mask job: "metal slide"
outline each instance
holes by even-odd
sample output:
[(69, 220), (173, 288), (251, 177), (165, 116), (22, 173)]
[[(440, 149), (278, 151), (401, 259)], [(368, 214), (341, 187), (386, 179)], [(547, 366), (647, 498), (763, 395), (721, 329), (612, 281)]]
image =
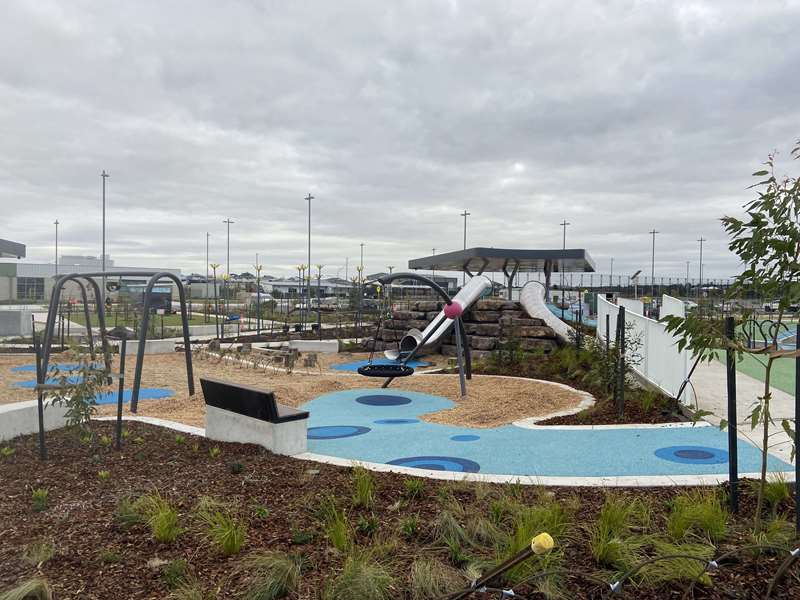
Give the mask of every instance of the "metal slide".
[[(406, 356), (418, 347), (426, 337), (425, 348), (435, 345), (440, 338), (453, 326), (455, 320), (446, 318), (442, 309), (423, 331), (413, 328), (408, 331), (400, 341), (400, 349), (391, 349), (384, 352), (385, 357), (392, 360), (396, 360), (402, 356)], [(491, 280), (481, 274), (471, 278), (452, 299), (452, 303), (458, 303), (465, 311), (483, 295), (485, 291), (492, 288)]]
[(523, 308), (530, 317), (542, 319), (546, 325), (553, 329), (560, 341), (564, 342), (568, 342), (574, 338), (574, 329), (551, 312), (545, 301), (545, 286), (539, 282), (531, 281), (524, 285), (520, 293), (520, 302)]

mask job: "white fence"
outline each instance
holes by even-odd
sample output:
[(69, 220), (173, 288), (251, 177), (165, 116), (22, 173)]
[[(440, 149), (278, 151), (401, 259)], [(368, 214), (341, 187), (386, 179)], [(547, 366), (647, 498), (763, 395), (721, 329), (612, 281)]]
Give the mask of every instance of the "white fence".
[[(637, 356), (630, 359), (639, 359), (639, 363), (631, 366), (637, 373), (671, 397), (676, 397), (681, 386), (687, 375), (691, 365), (690, 353), (686, 350), (678, 351), (676, 339), (667, 331), (664, 324), (625, 308), (625, 322), (632, 325), (627, 339), (639, 337), (641, 343), (637, 352)], [(602, 297), (598, 297), (597, 337), (604, 341), (606, 336), (606, 316), (608, 316), (610, 337), (613, 344), (615, 335), (619, 306), (609, 302)], [(683, 315), (683, 301), (664, 295), (662, 305), (664, 314)], [(682, 403), (689, 404), (694, 403), (694, 396), (690, 386), (686, 387), (681, 398)]]

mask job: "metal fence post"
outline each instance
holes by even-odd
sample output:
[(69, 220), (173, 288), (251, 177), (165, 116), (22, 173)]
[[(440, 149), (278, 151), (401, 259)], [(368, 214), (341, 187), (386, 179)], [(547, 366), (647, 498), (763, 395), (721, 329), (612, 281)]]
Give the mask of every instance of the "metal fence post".
[(123, 397), (124, 395), (124, 380), (126, 353), (126, 348), (127, 340), (124, 336), (121, 341), (120, 350), (119, 383), (118, 389), (117, 408), (116, 435), (116, 449), (121, 450), (122, 426)]
[(620, 307), (617, 320), (618, 340), (618, 344), (617, 351), (619, 355), (618, 358), (617, 405), (618, 415), (620, 419), (624, 417), (624, 395), (625, 373), (625, 307)]
[[(37, 390), (38, 430), (39, 456), (41, 461), (45, 461), (47, 457), (45, 442), (43, 392), (40, 386)], [(46, 376), (43, 372), (43, 366), (41, 345), (36, 336), (35, 323), (34, 317), (32, 314), (32, 337), (36, 361), (36, 379), (39, 386), (45, 383)]]
[[(728, 424), (729, 481), (730, 485), (730, 505), (732, 513), (738, 513), (739, 504), (738, 499), (738, 451), (737, 428), (736, 378), (735, 357), (733, 349), (726, 349), (726, 361), (728, 412), (727, 416)], [(725, 334), (728, 339), (733, 340), (735, 335), (734, 317), (725, 317)]]
[[(800, 421), (800, 357), (796, 357), (795, 362), (795, 453), (797, 452), (798, 443), (797, 445), (798, 436), (797, 432)], [(796, 526), (796, 531), (800, 533), (800, 458), (795, 454), (795, 502)], [(796, 324), (795, 349), (800, 348), (800, 321)]]

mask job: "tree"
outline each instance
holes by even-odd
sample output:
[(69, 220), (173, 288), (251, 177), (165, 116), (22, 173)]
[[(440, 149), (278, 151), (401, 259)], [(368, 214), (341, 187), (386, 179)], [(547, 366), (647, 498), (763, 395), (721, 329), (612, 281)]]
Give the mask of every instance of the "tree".
[[(754, 527), (757, 533), (761, 531), (761, 515), (766, 482), (769, 438), (769, 424), (774, 423), (770, 410), (770, 401), (772, 397), (771, 374), (775, 360), (800, 356), (799, 350), (782, 350), (778, 344), (778, 338), (788, 307), (800, 301), (800, 177), (775, 176), (775, 153), (771, 153), (764, 164), (765, 168), (752, 174), (761, 180), (749, 187), (756, 190), (757, 197), (744, 205), (745, 217), (724, 216), (721, 221), (730, 239), (728, 248), (737, 255), (745, 268), (735, 279), (728, 293), (729, 299), (753, 295), (777, 300), (778, 305), (773, 327), (763, 348), (752, 348), (740, 333), (729, 339), (725, 334), (720, 314), (693, 312), (686, 317), (666, 317), (667, 329), (679, 338), (679, 349), (689, 348), (694, 355), (708, 361), (714, 360), (721, 350), (732, 350), (740, 360), (743, 354), (755, 355), (764, 361), (765, 369), (763, 396), (758, 397), (749, 416), (752, 430), (762, 426), (761, 467)], [(796, 425), (785, 419), (780, 424), (793, 442), (792, 457), (796, 454)], [(795, 160), (800, 159), (800, 139), (789, 155)], [(751, 317), (749, 311), (744, 311), (744, 319)], [(728, 426), (724, 420), (720, 427)]]

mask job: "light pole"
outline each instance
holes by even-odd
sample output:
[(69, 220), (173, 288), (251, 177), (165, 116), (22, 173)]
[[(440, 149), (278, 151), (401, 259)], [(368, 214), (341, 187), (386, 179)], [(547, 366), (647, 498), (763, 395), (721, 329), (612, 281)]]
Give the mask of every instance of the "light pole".
[[(561, 314), (562, 321), (564, 318), (565, 294), (564, 290), (565, 280), (564, 281), (563, 263), (559, 263), (560, 280), (561, 302), (562, 307)], [(571, 223), (565, 220), (559, 225), (563, 228), (562, 239), (562, 250), (565, 250), (566, 246), (566, 229)]]
[[(471, 215), (465, 208), (464, 213), (460, 213), (460, 216), (463, 216), (464, 220), (463, 233), (463, 249), (466, 250), (467, 232), (467, 217)], [(462, 287), (465, 283), (466, 271), (462, 275)]]
[(609, 283), (612, 288), (613, 286), (613, 273), (614, 259), (615, 258), (611, 257), (610, 262), (610, 274)]
[(348, 275), (349, 267), (349, 257), (346, 257), (345, 268), (345, 280), (349, 281), (349, 273)]
[(209, 288), (209, 247), (210, 233), (206, 231), (206, 304), (205, 302), (206, 308), (205, 312), (206, 316), (205, 322), (208, 323), (208, 310)]
[[(432, 267), (432, 273), (431, 277), (435, 282), (435, 263)], [(432, 248), (432, 255), (435, 256), (436, 248)]]
[(698, 298), (700, 298), (702, 294), (703, 268), (703, 243), (707, 240), (701, 236), (697, 241), (699, 242), (700, 246), (699, 269), (698, 295)]
[(651, 265), (651, 297), (654, 297), (655, 293), (654, 267), (655, 247), (655, 237), (658, 231), (654, 229), (648, 232), (652, 237), (652, 242)]
[(57, 276), (59, 271), (58, 250), (58, 230), (59, 222), (57, 218), (54, 222), (55, 228), (55, 273)]
[(363, 270), (364, 264), (364, 249), (365, 243), (360, 243), (360, 270), (364, 271)]
[[(102, 237), (101, 260), (102, 270), (105, 274), (106, 266), (106, 180), (110, 175), (103, 170), (101, 174), (102, 182)], [(106, 280), (104, 275), (102, 278), (102, 291), (101, 295), (103, 303), (105, 303), (106, 285)]]
[(689, 296), (689, 272), (690, 262), (688, 259), (686, 262), (686, 278), (685, 282), (686, 298), (688, 302)]
[(231, 271), (230, 270), (230, 225), (234, 223), (229, 217), (223, 221), (227, 226), (227, 233), (226, 254), (227, 258), (226, 275), (228, 276), (223, 279), (223, 287), (224, 293), (223, 295), (228, 307), (230, 303), (229, 291), (229, 284)]
[[(322, 339), (321, 326), (321, 276), (324, 265), (319, 264), (316, 265), (317, 271), (317, 315), (318, 335), (320, 340)], [(310, 268), (309, 270), (309, 276), (310, 274)], [(309, 284), (310, 282), (310, 276), (309, 278)]]
[[(311, 304), (311, 287), (310, 283), (311, 277), (311, 202), (314, 198), (309, 192), (304, 199), (308, 202), (308, 244), (307, 253), (308, 263), (309, 284), (307, 287), (307, 306), (310, 311)], [(309, 312), (307, 310), (306, 315), (308, 316)]]
[(261, 272), (263, 267), (258, 261), (258, 254), (256, 254), (256, 262), (254, 266), (256, 271), (257, 299), (257, 314), (256, 318), (257, 324), (257, 336), (261, 337), (260, 336), (261, 322), (261, 294), (260, 296), (261, 289), (260, 282)]

